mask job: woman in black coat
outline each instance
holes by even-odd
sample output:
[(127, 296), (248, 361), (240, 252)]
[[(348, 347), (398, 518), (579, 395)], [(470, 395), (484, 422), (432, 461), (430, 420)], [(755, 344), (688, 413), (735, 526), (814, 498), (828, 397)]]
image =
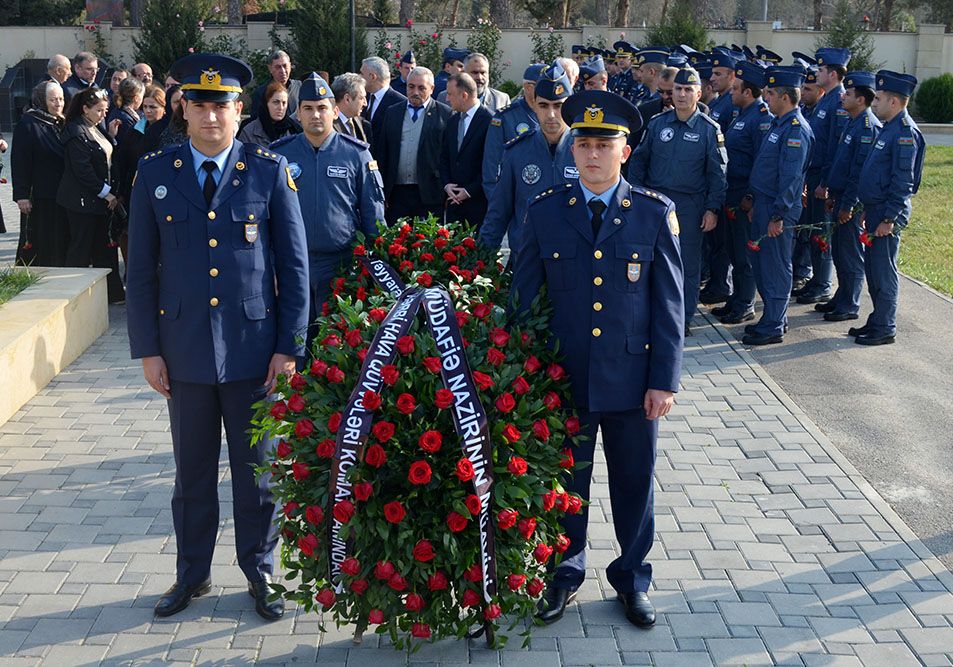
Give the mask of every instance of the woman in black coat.
[(112, 270), (107, 278), (107, 290), (110, 303), (124, 302), (124, 289), (118, 271), (117, 245), (109, 239), (108, 228), (110, 214), (119, 201), (112, 191), (110, 171), (114, 143), (113, 138), (121, 121), (117, 118), (109, 124), (108, 134), (103, 134), (98, 126), (106, 116), (108, 105), (108, 92), (100, 89), (88, 88), (77, 93), (70, 100), (66, 113), (66, 127), (63, 134), (65, 153), (65, 168), (57, 193), (57, 202), (66, 209), (69, 223), (70, 239), (66, 261), (68, 266), (107, 268)]
[(69, 241), (69, 231), (65, 210), (56, 203), (56, 196), (64, 166), (64, 148), (62, 144), (64, 96), (61, 86), (54, 81), (43, 81), (34, 88), (31, 100), (31, 108), (21, 117), (14, 130), (11, 160), (13, 197), (21, 213), (20, 238), (17, 251), (17, 264), (61, 267), (66, 265), (66, 253)]

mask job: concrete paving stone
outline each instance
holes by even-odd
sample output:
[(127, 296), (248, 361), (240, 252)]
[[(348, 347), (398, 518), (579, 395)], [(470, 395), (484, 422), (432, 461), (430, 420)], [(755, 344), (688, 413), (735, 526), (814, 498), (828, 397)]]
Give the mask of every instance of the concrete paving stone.
[(764, 603), (740, 602), (720, 602), (718, 604), (725, 622), (730, 626), (742, 625), (757, 626), (780, 626), (781, 622), (770, 604)]
[(799, 657), (803, 660), (805, 667), (862, 667), (863, 663), (854, 655), (837, 655), (815, 654), (803, 654)]
[(953, 628), (947, 627), (937, 627), (935, 628), (908, 628), (900, 629), (901, 634), (917, 654), (945, 653), (953, 648)]
[(675, 652), (654, 652), (651, 654), (655, 667), (709, 667), (713, 664), (710, 655), (707, 651), (696, 651), (692, 652), (679, 651)]
[(791, 562), (792, 558), (789, 552), (781, 544), (768, 544), (757, 542), (742, 542), (737, 545), (741, 553), (749, 561), (762, 561), (776, 563), (782, 563)]
[(699, 568), (705, 570), (717, 569), (736, 570), (746, 569), (747, 565), (744, 556), (733, 548), (722, 550), (693, 550), (692, 554), (698, 564)]
[(776, 563), (775, 567), (782, 580), (787, 584), (826, 584), (831, 583), (831, 579), (826, 570), (819, 565), (814, 563)]
[(902, 600), (911, 608), (913, 612), (919, 616), (937, 614), (953, 614), (953, 594), (946, 591), (938, 592), (923, 592), (901, 591), (899, 594)]
[(699, 580), (697, 581), (686, 581), (682, 582), (682, 589), (686, 600), (690, 602), (704, 602), (725, 601), (732, 602), (738, 600), (737, 592), (730, 582), (723, 581)]
[(737, 589), (742, 592), (771, 592), (784, 593), (787, 589), (784, 583), (778, 574), (774, 571), (756, 571), (744, 569), (729, 569), (727, 573)]
[(870, 631), (883, 630), (893, 631), (904, 628), (919, 628), (920, 624), (906, 604), (879, 604), (875, 605), (864, 605), (853, 608), (859, 618)]
[(849, 605), (854, 606), (868, 604), (876, 604), (861, 584), (820, 584), (811, 586), (824, 604), (828, 606), (839, 605)]
[(71, 665), (96, 664), (103, 659), (108, 649), (104, 646), (87, 646), (89, 645), (77, 646), (67, 645), (65, 646), (53, 646), (45, 656), (44, 663), (51, 665)]
[(666, 618), (675, 637), (679, 639), (686, 638), (699, 638), (728, 637), (729, 634), (721, 615), (717, 613), (700, 614), (668, 614)]
[(852, 644), (872, 643), (873, 639), (861, 620), (852, 618), (810, 618), (809, 621), (816, 632), (820, 640), (826, 644), (830, 642)]
[(712, 639), (707, 642), (710, 653), (714, 663), (718, 665), (769, 665), (773, 663), (766, 649), (764, 644), (760, 639), (750, 638), (731, 638), (729, 639)]

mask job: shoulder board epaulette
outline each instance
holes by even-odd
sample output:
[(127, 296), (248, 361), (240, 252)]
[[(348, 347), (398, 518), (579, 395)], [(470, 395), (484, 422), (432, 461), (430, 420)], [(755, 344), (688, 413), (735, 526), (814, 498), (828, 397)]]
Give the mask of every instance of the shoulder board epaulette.
[(260, 146), (256, 146), (253, 151), (250, 147), (245, 153), (249, 155), (254, 155), (260, 158), (267, 159), (274, 162), (278, 162), (282, 156), (266, 148)]
[(297, 136), (297, 134), (290, 134), (275, 141), (270, 144), (269, 148), (273, 150), (274, 149), (282, 146), (294, 140)]
[(908, 127), (911, 125), (910, 120), (907, 116), (903, 116), (901, 119), (901, 123), (906, 127)]
[(534, 197), (532, 201), (535, 202), (546, 198), (558, 193), (567, 193), (572, 187), (574, 183), (566, 183), (561, 187), (557, 185), (557, 186), (548, 189), (541, 192)]
[(703, 113), (700, 113), (700, 117), (702, 118), (711, 125), (718, 129), (720, 133), (720, 126), (718, 122), (707, 115)]
[(498, 115), (514, 110), (520, 106), (517, 99), (513, 99), (511, 103), (495, 112), (497, 116)]
[(522, 140), (536, 133), (534, 129), (531, 129), (521, 134), (518, 134), (504, 144), (504, 148), (508, 149), (512, 147)]
[[(173, 155), (177, 152), (173, 150), (160, 149), (156, 151), (147, 153), (141, 156), (139, 162), (139, 166), (149, 162), (153, 162)], [(177, 148), (176, 146), (171, 148)]]
[(798, 126), (801, 124), (800, 123), (796, 117), (792, 117), (791, 121), (791, 125), (794, 126)]
[(865, 128), (870, 128), (871, 126), (870, 119), (869, 115), (864, 115), (864, 120)]
[(363, 149), (369, 148), (369, 144), (357, 138), (347, 134), (342, 133), (338, 133), (341, 139), (345, 140), (351, 144)]
[(657, 202), (667, 208), (667, 207), (673, 203), (667, 196), (654, 190), (649, 189), (641, 186), (634, 185), (630, 185), (631, 191), (633, 194), (637, 194)]

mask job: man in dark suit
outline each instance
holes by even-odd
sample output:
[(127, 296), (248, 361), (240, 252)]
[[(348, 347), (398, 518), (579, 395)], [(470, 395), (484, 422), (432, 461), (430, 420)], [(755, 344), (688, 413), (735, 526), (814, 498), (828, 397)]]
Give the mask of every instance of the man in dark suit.
[(74, 94), (84, 89), (96, 86), (96, 79), (99, 69), (98, 57), (94, 54), (90, 52), (83, 51), (78, 53), (74, 58), (73, 63), (73, 73), (62, 85), (64, 93), (64, 100), (67, 105)]
[(302, 81), (290, 78), (293, 67), (288, 54), (282, 50), (276, 50), (269, 56), (268, 69), (272, 79), (262, 83), (253, 91), (252, 96), (250, 114), (251, 119), (257, 117), (261, 103), (268, 86), (273, 82), (279, 83), (287, 89), (288, 95), (288, 108), (291, 115), (296, 112), (298, 105), (298, 96)]
[(370, 121), (362, 117), (361, 113), (366, 104), (367, 99), (364, 80), (360, 75), (349, 72), (336, 76), (331, 85), (331, 90), (334, 96), (338, 114), (333, 122), (333, 126), (336, 131), (353, 137), (367, 144), (371, 144), (372, 132)]
[(391, 76), (389, 64), (380, 57), (375, 56), (363, 59), (360, 72), (365, 82), (365, 89), (367, 97), (367, 105), (361, 115), (371, 123), (371, 151), (375, 158), (380, 159), (378, 143), (376, 139), (381, 137), (384, 118), (384, 111), (392, 105), (400, 103), (406, 104), (407, 98), (400, 93), (392, 89), (390, 85)]
[(487, 209), (487, 200), (482, 188), (482, 167), (486, 134), (492, 117), (491, 112), (479, 101), (476, 81), (465, 72), (450, 76), (447, 88), (447, 99), (455, 112), (448, 122), (444, 135), (440, 167), (441, 178), (447, 198), (447, 219), (454, 221), (466, 220), (477, 227), (481, 225)]
[(442, 212), (445, 195), (440, 177), (439, 165), (443, 134), (451, 113), (449, 107), (433, 99), (434, 81), (432, 71), (424, 67), (417, 67), (411, 73), (407, 81), (408, 99), (406, 104), (394, 104), (385, 111), (378, 147), (378, 159), (380, 163), (387, 204), (387, 221), (391, 224), (401, 217), (425, 217)]

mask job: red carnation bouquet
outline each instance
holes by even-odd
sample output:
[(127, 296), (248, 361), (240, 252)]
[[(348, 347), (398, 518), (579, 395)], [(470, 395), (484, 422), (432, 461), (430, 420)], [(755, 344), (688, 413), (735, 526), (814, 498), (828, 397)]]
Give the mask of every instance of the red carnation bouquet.
[[(382, 230), (372, 247), (355, 246), (353, 268), (333, 283), (333, 295), (320, 320), (309, 368), (293, 377), (280, 377), (275, 402), (261, 404), (255, 419), (255, 438), (274, 437), (277, 441), (273, 463), (261, 472), (270, 472), (281, 513), (282, 559), (287, 581), (275, 586), (281, 594), (310, 610), (322, 610), (337, 622), (388, 635), (396, 647), (414, 647), (424, 640), (466, 636), (481, 625), (497, 646), (507, 641), (501, 630), (525, 629), (524, 621), (533, 615), (547, 579), (546, 566), (570, 546), (558, 523), (564, 514), (582, 512), (583, 501), (563, 489), (564, 474), (574, 468), (573, 448), (580, 421), (569, 411), (569, 383), (555, 352), (547, 343), (550, 312), (543, 297), (535, 300), (529, 315), (514, 326), (507, 320), (508, 278), (495, 256), (476, 244), (468, 227), (429, 219)], [(407, 309), (417, 292), (422, 313)]]

